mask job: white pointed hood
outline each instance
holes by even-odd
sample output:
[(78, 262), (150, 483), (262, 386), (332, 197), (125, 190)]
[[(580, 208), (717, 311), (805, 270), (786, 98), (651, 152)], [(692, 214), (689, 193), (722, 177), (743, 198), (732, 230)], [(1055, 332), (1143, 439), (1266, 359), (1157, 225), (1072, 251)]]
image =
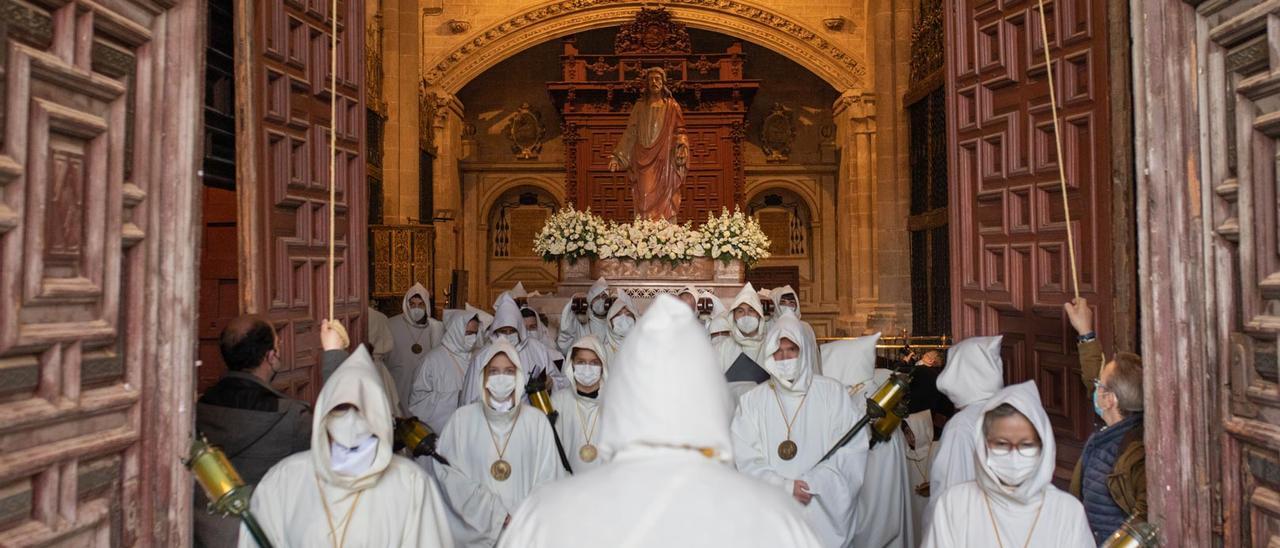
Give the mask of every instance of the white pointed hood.
[[(369, 353), (363, 345), (359, 345), (326, 381), (317, 399), (311, 437), (311, 458), (317, 474), (328, 487), (353, 493), (374, 486), (392, 459), (393, 432), (392, 413), (383, 382)], [(361, 475), (352, 477), (336, 473), (331, 470), (330, 436), (326, 426), (335, 407), (346, 404), (352, 405), (379, 442), (372, 465)]]
[(610, 369), (610, 365), (602, 343), (594, 336), (590, 335), (586, 335), (575, 341), (570, 348), (568, 353), (565, 357), (563, 368), (564, 374), (569, 378), (575, 389), (577, 388), (577, 381), (574, 375), (573, 353), (578, 348), (589, 350), (595, 353), (601, 361), (602, 365), (602, 371), (600, 383), (600, 388), (602, 391), (609, 376)]
[(589, 289), (586, 295), (586, 299), (589, 305), (597, 296), (606, 293), (609, 288), (608, 281), (603, 277), (599, 277)]
[(851, 387), (868, 382), (874, 377), (876, 354), (876, 347), (882, 333), (856, 338), (831, 342), (822, 346), (822, 374), (840, 381), (843, 385)]
[(522, 282), (519, 282), (507, 293), (514, 299), (528, 298), (529, 294), (524, 287)]
[(1035, 428), (1041, 440), (1042, 447), (1034, 474), (1011, 492), (1007, 491), (987, 464), (988, 452), (983, 425), (985, 421), (980, 418), (973, 433), (977, 453), (975, 461), (978, 484), (993, 498), (1010, 499), (1024, 505), (1034, 503), (1051, 483), (1056, 465), (1056, 446), (1052, 425), (1042, 405), (1038, 389), (1033, 380), (1003, 388), (986, 401), (982, 409), (982, 415), (1005, 403), (1010, 404), (1027, 418)]
[(729, 309), (725, 307), (724, 303), (718, 296), (711, 292), (706, 290), (702, 290), (699, 295), (699, 298), (707, 298), (711, 299), (713, 308), (711, 313), (712, 317), (729, 315)]
[(607, 458), (630, 446), (647, 444), (710, 450), (719, 461), (732, 460), (732, 446), (729, 430), (732, 406), (726, 382), (710, 345), (688, 307), (671, 295), (659, 295), (639, 320), (611, 366), (612, 376), (602, 392), (603, 406), (600, 446), (602, 454)]
[[(815, 343), (806, 335), (806, 331), (800, 320), (791, 315), (785, 315), (774, 322), (763, 343), (756, 360), (783, 389), (794, 392), (804, 392), (808, 390), (817, 369), (818, 351)], [(799, 358), (800, 367), (795, 379), (789, 380), (778, 377), (776, 361), (771, 357), (778, 349), (783, 338), (790, 340), (799, 347)]]
[(519, 337), (521, 346), (526, 342), (528, 338), (523, 319), (518, 306), (510, 295), (504, 293), (496, 300), (494, 319), (487, 332), (490, 337), (500, 329), (504, 327), (512, 327), (516, 329)]
[(675, 294), (678, 297), (682, 296), (685, 294), (689, 294), (694, 297), (695, 301), (700, 297), (700, 293), (698, 289), (693, 285), (687, 285)]
[(373, 356), (383, 357), (392, 351), (394, 344), (394, 338), (389, 325), (389, 320), (387, 316), (374, 308), (368, 307), (368, 341), (372, 349)]
[[(415, 327), (422, 328), (429, 324), (427, 320), (431, 313), (430, 293), (426, 288), (419, 283), (415, 283), (406, 293), (402, 302), (402, 317), (406, 322)], [(410, 302), (413, 296), (419, 296), (427, 305), (427, 310), (423, 322), (415, 324), (410, 317)]]
[(953, 402), (957, 409), (988, 399), (1003, 387), (1003, 366), (1000, 351), (1002, 336), (972, 337), (953, 345), (948, 351), (946, 366), (937, 379), (937, 388)]
[(796, 317), (798, 318), (802, 317), (799, 305), (800, 301), (798, 293), (789, 285), (786, 285), (779, 288), (775, 288), (771, 293), (771, 298), (774, 304), (775, 314), (779, 314), (782, 309), (781, 305), (781, 301), (784, 296), (789, 294), (794, 296), (797, 306), (795, 313)]
[(474, 313), (480, 324), (478, 332), (479, 336), (477, 339), (477, 348), (487, 345), (487, 335), (494, 319), (493, 315), (468, 303), (464, 305), (466, 313)]
[[(728, 310), (732, 335), (739, 345), (750, 348), (755, 348), (765, 337), (765, 321), (762, 302), (758, 293), (751, 284), (747, 283), (740, 291), (733, 301)], [(754, 335), (748, 336), (740, 332), (736, 321), (732, 320), (734, 310), (744, 303), (754, 310), (760, 317), (760, 324)]]
[[(473, 391), (469, 396), (469, 401), (481, 401), (484, 412), (491, 417), (499, 415), (512, 416), (520, 407), (525, 390), (528, 375), (519, 357), (517, 350), (505, 340), (497, 340), (483, 349), (475, 362), (478, 370), (468, 373), (475, 377), (473, 382), (469, 383)], [(516, 385), (513, 395), (516, 404), (504, 414), (494, 410), (489, 405), (489, 395), (484, 385), (487, 378), (484, 369), (497, 354), (504, 354), (515, 364), (517, 371), (515, 375)]]

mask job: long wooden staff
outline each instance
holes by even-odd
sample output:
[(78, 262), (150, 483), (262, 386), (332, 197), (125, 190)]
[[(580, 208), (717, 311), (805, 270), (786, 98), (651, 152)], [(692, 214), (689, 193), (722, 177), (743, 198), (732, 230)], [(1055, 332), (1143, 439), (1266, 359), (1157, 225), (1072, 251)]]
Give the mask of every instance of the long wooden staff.
[(1044, 0), (1039, 0), (1039, 16), (1042, 28), (1042, 41), (1049, 91), (1059, 174), (1059, 182), (1062, 198), (1074, 294), (1077, 299), (1080, 295), (1079, 283), (1073, 231), (1071, 223), (1070, 209), (1067, 194), (1067, 186), (1065, 180), (1065, 161), (1059, 123), (1058, 111), (1052, 64), (1049, 51), (1048, 31), (1046, 21)]

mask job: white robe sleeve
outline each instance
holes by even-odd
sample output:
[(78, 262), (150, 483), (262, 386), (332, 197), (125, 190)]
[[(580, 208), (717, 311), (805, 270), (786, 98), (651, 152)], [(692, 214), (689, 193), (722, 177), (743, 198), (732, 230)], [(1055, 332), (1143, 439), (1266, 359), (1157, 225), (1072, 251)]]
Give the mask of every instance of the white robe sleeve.
[[(481, 482), (467, 476), (459, 467), (432, 461), (435, 474), (439, 481), (442, 492), (460, 523), (454, 523), (453, 535), (461, 545), (494, 545), (504, 522), (513, 509), (507, 509), (499, 496)], [(465, 449), (457, 445), (465, 440), (460, 431), (461, 427), (471, 427), (476, 425), (459, 425), (457, 420), (450, 420), (439, 438), (438, 452), (452, 463), (459, 462), (465, 455)]]
[[(846, 545), (854, 532), (858, 496), (864, 480), (869, 452), (869, 425), (829, 459), (818, 464), (799, 478), (807, 483), (813, 497), (804, 512), (807, 522), (814, 527), (820, 538), (844, 537)], [(831, 411), (835, 416), (845, 418), (835, 423), (853, 426), (861, 417), (848, 397), (842, 397), (837, 400), (839, 404)], [(828, 534), (817, 531), (818, 527), (832, 527)], [(834, 435), (833, 439), (839, 439), (848, 430), (843, 430)]]
[(949, 500), (940, 498), (937, 502), (934, 511), (933, 517), (929, 522), (921, 548), (946, 548), (964, 545), (963, 539), (952, 521)]
[[(277, 497), (282, 496), (282, 476), (277, 468), (273, 467), (255, 487), (251, 500), (250, 507), (252, 513), (269, 541), (275, 546), (286, 546), (286, 539), (283, 534), (286, 527), (286, 512), (282, 505), (270, 503), (267, 499), (273, 496)], [(242, 521), (240, 528), (237, 544), (238, 548), (260, 548)]]
[(571, 298), (565, 305), (562, 310), (559, 319), (559, 331), (556, 340), (556, 344), (560, 352), (568, 357), (569, 351), (574, 341), (581, 337), (588, 327), (579, 322), (572, 310), (573, 301)]
[(731, 433), (735, 465), (740, 472), (759, 479), (784, 490), (788, 496), (792, 496), (794, 481), (774, 471), (767, 456), (770, 449), (763, 446), (768, 435), (759, 428), (759, 424), (753, 418), (756, 414), (754, 409), (748, 409), (748, 401), (741, 401), (735, 412), (731, 424)]
[(452, 392), (439, 389), (440, 379), (438, 378), (441, 367), (453, 367), (452, 363), (432, 363), (431, 358), (440, 355), (434, 350), (425, 360), (415, 375), (408, 405), (408, 411), (413, 415), (424, 422), (434, 432), (441, 432), (451, 413), (457, 406), (457, 395)]
[(975, 473), (975, 449), (972, 434), (973, 423), (968, 420), (968, 415), (962, 416), (963, 410), (953, 417), (944, 428), (943, 434), (939, 442), (937, 455), (930, 470), (930, 498), (923, 517), (925, 527), (929, 527), (931, 518), (940, 499), (950, 487), (973, 480)]
[(445, 510), (446, 506), (434, 480), (425, 472), (421, 474), (424, 481), (413, 486), (409, 508), (418, 510), (414, 519), (409, 519), (401, 534), (399, 546), (406, 548), (413, 547), (429, 547), (452, 548), (454, 544)]

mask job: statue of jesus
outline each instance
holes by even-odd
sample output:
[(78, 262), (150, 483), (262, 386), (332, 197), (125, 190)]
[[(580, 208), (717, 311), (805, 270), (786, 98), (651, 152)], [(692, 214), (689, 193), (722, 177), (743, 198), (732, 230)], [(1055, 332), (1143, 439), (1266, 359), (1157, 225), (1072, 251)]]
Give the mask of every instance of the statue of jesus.
[(631, 110), (625, 131), (611, 157), (609, 164), (610, 172), (625, 168), (633, 190), (635, 213), (638, 218), (674, 220), (680, 210), (682, 185), (686, 176), (689, 151), (681, 108), (666, 86), (666, 72), (660, 68), (650, 68), (644, 72), (645, 92)]

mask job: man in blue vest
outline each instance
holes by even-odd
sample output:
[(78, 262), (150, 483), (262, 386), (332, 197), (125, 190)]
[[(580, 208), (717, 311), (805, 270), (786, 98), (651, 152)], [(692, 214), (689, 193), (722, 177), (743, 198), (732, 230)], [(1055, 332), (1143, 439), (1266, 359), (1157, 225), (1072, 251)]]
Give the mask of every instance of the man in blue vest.
[(1093, 327), (1093, 313), (1085, 299), (1078, 298), (1064, 305), (1065, 313), (1079, 335), (1078, 351), (1083, 381), (1092, 394), (1093, 408), (1106, 425), (1088, 439), (1074, 472), (1069, 491), (1082, 500), (1095, 541), (1100, 544), (1132, 516), (1145, 522), (1147, 509), (1147, 496), (1143, 434), (1143, 376), (1141, 358), (1130, 352), (1118, 352), (1112, 360), (1103, 365), (1103, 355)]

